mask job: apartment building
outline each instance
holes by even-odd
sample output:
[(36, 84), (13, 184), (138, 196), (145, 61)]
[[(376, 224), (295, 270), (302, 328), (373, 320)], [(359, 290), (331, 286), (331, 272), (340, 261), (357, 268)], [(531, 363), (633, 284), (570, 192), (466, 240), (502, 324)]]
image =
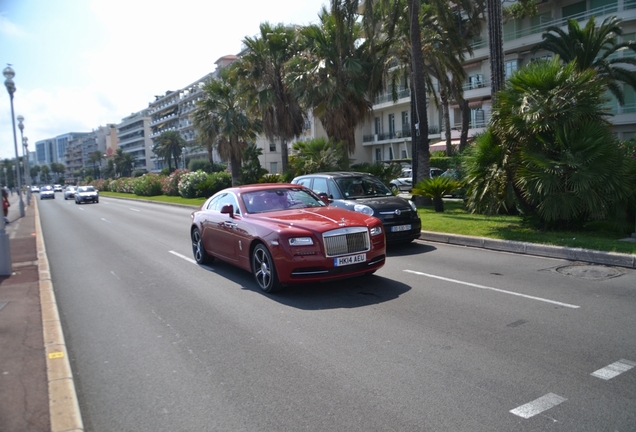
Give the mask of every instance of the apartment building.
[(106, 150), (107, 157), (114, 156), (118, 146), (125, 153), (129, 153), (133, 155), (135, 162), (135, 169), (140, 169), (151, 173), (155, 168), (153, 158), (152, 147), (153, 143), (151, 137), (151, 118), (149, 114), (149, 109), (143, 109), (124, 118), (117, 126), (117, 146)]
[[(532, 49), (543, 40), (542, 35), (549, 26), (559, 26), (566, 29), (568, 19), (577, 19), (583, 27), (593, 15), (598, 25), (607, 17), (614, 16), (622, 19), (623, 40), (636, 40), (636, 0), (564, 0), (558, 1), (542, 0), (538, 2), (538, 14), (531, 18), (516, 19), (505, 23), (503, 27), (503, 43), (506, 76), (510, 76), (518, 69), (537, 59), (552, 57), (550, 52), (532, 53)], [(402, 84), (397, 102), (393, 102), (389, 91), (375, 99), (372, 119), (362, 126), (362, 138), (355, 156), (357, 160), (366, 160), (370, 162), (383, 162), (411, 157), (411, 96), (406, 82)], [(464, 64), (467, 77), (463, 87), (465, 97), (469, 106), (469, 138), (483, 131), (489, 121), (491, 112), (490, 66), (487, 26), (484, 22), (482, 33), (472, 41), (473, 54)], [(444, 130), (441, 111), (432, 103), (428, 103), (428, 134), (431, 151), (445, 151), (445, 140), (449, 133), (453, 144), (457, 144), (460, 136), (462, 113), (456, 103), (451, 104), (450, 115), (451, 131)], [(625, 140), (636, 137), (636, 94), (630, 86), (623, 89), (625, 94), (625, 106), (620, 106), (608, 92), (609, 101), (607, 106), (614, 115), (610, 120), (618, 137)], [(635, 55), (625, 52), (618, 55)]]

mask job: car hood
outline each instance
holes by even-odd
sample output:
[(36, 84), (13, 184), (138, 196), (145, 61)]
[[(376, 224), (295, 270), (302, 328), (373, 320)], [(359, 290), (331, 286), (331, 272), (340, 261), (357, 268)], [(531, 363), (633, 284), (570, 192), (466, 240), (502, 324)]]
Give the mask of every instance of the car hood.
[(75, 193), (80, 195), (83, 196), (87, 196), (96, 195), (97, 193), (97, 191), (91, 191), (79, 192), (75, 191)]
[[(315, 208), (299, 209), (291, 211), (281, 211), (256, 214), (250, 215), (250, 218), (276, 224), (283, 228), (292, 227), (321, 232), (346, 227), (373, 225), (377, 218), (360, 213), (333, 207), (320, 207)], [(378, 224), (382, 223), (377, 219)]]
[(353, 210), (353, 207), (357, 204), (363, 204), (368, 206), (377, 211), (393, 210), (398, 209), (411, 208), (409, 202), (403, 198), (396, 196), (386, 196), (382, 197), (378, 197), (360, 198), (347, 200), (343, 200), (344, 203)]

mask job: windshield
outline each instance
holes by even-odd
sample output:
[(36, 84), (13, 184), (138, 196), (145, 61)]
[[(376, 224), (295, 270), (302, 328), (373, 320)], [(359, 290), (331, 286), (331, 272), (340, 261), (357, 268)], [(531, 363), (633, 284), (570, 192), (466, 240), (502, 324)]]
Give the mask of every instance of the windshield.
[(241, 196), (248, 213), (258, 213), (294, 209), (298, 209), (316, 207), (322, 207), (326, 205), (324, 202), (306, 190), (301, 188), (284, 188), (279, 189), (270, 189), (244, 193)]
[(86, 187), (81, 187), (79, 188), (79, 192), (90, 192), (95, 191), (94, 187), (92, 186), (84, 186)]
[(378, 179), (371, 176), (366, 176), (362, 177), (352, 177), (336, 178), (335, 180), (341, 190), (346, 198), (363, 198), (383, 196), (391, 196), (394, 194)]

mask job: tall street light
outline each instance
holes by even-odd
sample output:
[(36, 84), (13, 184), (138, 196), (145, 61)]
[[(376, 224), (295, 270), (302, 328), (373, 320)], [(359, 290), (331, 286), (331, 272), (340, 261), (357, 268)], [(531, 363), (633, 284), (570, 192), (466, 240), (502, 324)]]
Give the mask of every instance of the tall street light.
[(20, 169), (19, 164), (19, 160), (15, 122), (13, 98), (16, 88), (13, 79), (15, 73), (9, 64), (3, 71), (3, 74), (5, 78), (5, 85), (10, 96), (11, 115), (14, 143), (16, 162), (16, 172), (18, 188), (19, 201), (20, 217), (24, 217), (25, 215), (24, 203), (22, 197), (22, 190)]
[(20, 132), (23, 149), (23, 156), (25, 160), (26, 166), (24, 171), (25, 175), (25, 181), (27, 189), (26, 194), (27, 200), (27, 204), (29, 207), (31, 198), (30, 177), (30, 168), (28, 151), (27, 138), (23, 136), (24, 124), (24, 118), (21, 114), (17, 116), (18, 125)]

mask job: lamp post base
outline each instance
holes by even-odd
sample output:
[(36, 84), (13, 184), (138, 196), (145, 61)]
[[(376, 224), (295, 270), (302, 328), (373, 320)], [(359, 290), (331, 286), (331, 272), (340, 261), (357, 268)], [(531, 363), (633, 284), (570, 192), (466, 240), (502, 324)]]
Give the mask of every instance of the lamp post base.
[(8, 276), (12, 274), (12, 268), (10, 248), (9, 237), (5, 230), (5, 224), (4, 220), (0, 220), (1, 227), (0, 232), (0, 276)]

